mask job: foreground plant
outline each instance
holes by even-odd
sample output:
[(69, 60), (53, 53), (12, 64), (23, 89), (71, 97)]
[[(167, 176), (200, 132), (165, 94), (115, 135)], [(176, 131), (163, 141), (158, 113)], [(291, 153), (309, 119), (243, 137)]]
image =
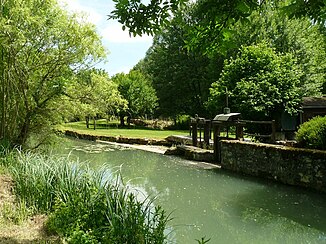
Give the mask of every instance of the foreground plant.
[(11, 165), (10, 169), (14, 182), (14, 191), (19, 201), (25, 202), (27, 206), (39, 213), (48, 213), (49, 217), (46, 226), (49, 232), (56, 233), (71, 243), (163, 243), (166, 239), (165, 231), (168, 217), (163, 209), (159, 205), (155, 207), (152, 200), (148, 199), (140, 201), (122, 185), (120, 179), (113, 181), (107, 169), (102, 169), (97, 171), (70, 162), (66, 159), (56, 159), (39, 155), (18, 153), (15, 163)]
[(298, 130), (296, 134), (296, 139), (298, 143), (299, 146), (306, 148), (325, 150), (326, 150), (326, 116), (322, 117), (321, 116), (317, 116), (302, 124)]

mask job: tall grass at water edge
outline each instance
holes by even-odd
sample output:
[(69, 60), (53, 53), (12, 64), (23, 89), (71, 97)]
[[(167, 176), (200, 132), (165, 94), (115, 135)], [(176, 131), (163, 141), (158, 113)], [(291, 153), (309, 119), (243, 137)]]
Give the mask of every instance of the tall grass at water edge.
[(14, 182), (14, 192), (19, 202), (23, 202), (36, 213), (45, 213), (50, 215), (45, 227), (51, 232), (59, 234), (70, 243), (164, 243), (166, 239), (165, 230), (169, 217), (161, 207), (154, 205), (152, 200), (146, 199), (140, 202), (134, 194), (130, 193), (126, 187), (122, 186), (121, 181), (109, 177), (109, 171), (105, 169), (95, 170), (77, 163), (73, 163), (64, 158), (54, 158), (36, 154), (18, 152), (14, 154), (8, 154), (5, 160), (0, 161), (4, 165), (8, 168)]

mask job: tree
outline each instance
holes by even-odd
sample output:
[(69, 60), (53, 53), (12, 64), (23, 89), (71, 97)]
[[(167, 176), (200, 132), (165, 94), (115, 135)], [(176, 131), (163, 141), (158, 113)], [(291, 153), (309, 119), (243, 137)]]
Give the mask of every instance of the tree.
[(74, 70), (89, 66), (95, 61), (103, 57), (105, 52), (94, 26), (88, 23), (80, 16), (70, 15), (59, 7), (55, 0), (2, 0), (0, 4), (0, 28), (1, 32), (0, 39), (0, 80), (1, 84), (0, 97), (0, 119), (1, 123), (0, 140), (23, 146), (31, 135), (40, 135), (43, 127), (54, 124), (57, 108), (52, 106), (55, 100), (60, 98), (73, 76)]
[[(320, 90), (321, 84), (325, 82), (325, 47), (324, 36), (320, 31), (318, 25), (313, 25), (308, 18), (290, 19), (284, 15), (274, 6), (266, 6), (251, 14), (247, 22), (239, 21), (228, 28), (232, 34), (228, 39), (229, 47), (227, 51), (212, 49), (208, 55), (203, 54), (202, 49), (186, 49), (185, 44), (189, 42), (189, 32), (198, 28), (194, 14), (198, 5), (194, 4), (184, 11), (177, 12), (169, 27), (163, 28), (161, 32), (156, 35), (152, 46), (148, 51), (144, 60), (137, 67), (150, 75), (159, 100), (159, 107), (158, 114), (161, 115), (174, 117), (179, 114), (201, 114), (202, 116), (215, 115), (217, 111), (213, 109), (209, 110), (205, 109), (204, 104), (208, 97), (210, 84), (219, 79), (222, 71), (225, 59), (235, 56), (242, 45), (248, 46), (258, 44), (263, 42), (274, 48), (276, 52), (291, 53), (304, 74), (300, 76), (301, 82), (309, 94), (317, 95)], [(219, 46), (212, 40), (211, 45)]]
[(205, 114), (204, 100), (206, 102), (208, 95), (208, 90), (212, 81), (209, 79), (207, 67), (210, 60), (199, 52), (189, 51), (184, 47), (184, 37), (185, 29), (176, 21), (172, 21), (171, 26), (166, 28), (160, 33), (156, 35), (152, 46), (148, 51), (144, 60), (143, 70), (148, 73), (153, 81), (153, 85), (157, 93), (159, 105), (158, 114), (163, 116), (176, 118), (178, 114)]
[(211, 93), (209, 103), (222, 112), (224, 106), (225, 92), (227, 88), (230, 99), (229, 107), (235, 112), (240, 112), (245, 118), (258, 120), (271, 119), (278, 119), (283, 110), (292, 115), (297, 113), (301, 99), (306, 93), (305, 88), (301, 82), (300, 78), (303, 74), (296, 62), (295, 58), (290, 54), (281, 54), (270, 48), (265, 43), (251, 46), (242, 47), (239, 54), (236, 58), (232, 58), (226, 62), (221, 78), (216, 82), (212, 84)]
[(90, 70), (80, 70), (74, 81), (66, 91), (67, 101), (64, 105), (67, 108), (63, 115), (64, 117), (69, 113), (71, 118), (85, 118), (87, 128), (89, 128), (89, 121), (92, 117), (94, 120), (94, 129), (96, 128), (95, 119), (97, 116), (104, 117), (108, 115), (114, 115), (126, 110), (127, 105), (127, 101), (123, 99), (118, 90), (118, 85), (111, 80), (109, 78), (108, 74), (101, 70), (92, 69)]
[[(263, 42), (274, 48), (277, 53), (291, 53), (296, 59), (297, 64), (303, 72), (303, 76), (301, 76), (302, 83), (305, 87), (307, 94), (317, 95), (321, 90), (322, 83), (325, 83), (325, 76), (326, 66), (325, 59), (326, 55), (325, 36), (321, 31), (320, 25), (314, 24), (306, 17), (303, 17), (299, 19), (290, 19), (286, 16), (275, 6), (265, 6), (265, 8), (258, 12), (259, 11), (253, 12), (249, 19), (250, 24), (246, 24), (239, 22), (234, 26), (234, 36), (233, 38), (234, 46), (238, 47), (242, 45), (246, 46), (259, 44)], [(229, 51), (232, 56), (237, 53), (237, 49)]]
[[(200, 47), (207, 52), (213, 49), (222, 49), (227, 50), (229, 46), (229, 39), (232, 34), (229, 28), (238, 21), (248, 22), (248, 17), (256, 10), (265, 5), (276, 4), (281, 9), (283, 13), (291, 17), (300, 18), (307, 15), (310, 19), (320, 23), (325, 23), (326, 15), (326, 4), (324, 0), (285, 0), (287, 1), (259, 0), (200, 0), (197, 1), (196, 16), (197, 28), (191, 32), (192, 35), (191, 42), (187, 43), (190, 48), (196, 48)], [(114, 0), (115, 4), (115, 8), (109, 16), (109, 18), (116, 19), (123, 24), (123, 29), (128, 28), (130, 34), (136, 35), (157, 33), (163, 28), (170, 25), (171, 20), (178, 10), (191, 1), (183, 0), (153, 0), (147, 5), (143, 4), (140, 0), (132, 0), (128, 1), (120, 0)]]
[(324, 0), (290, 0), (292, 1), (288, 1), (287, 5), (283, 6), (283, 11), (289, 15), (289, 17), (294, 17), (299, 18), (304, 17), (308, 17), (316, 22), (318, 22), (322, 24), (325, 24), (326, 18), (326, 4)]
[(128, 106), (127, 110), (120, 112), (120, 119), (121, 125), (124, 125), (124, 117), (128, 115), (128, 121), (130, 121), (130, 118), (142, 116), (149, 115), (153, 114), (157, 106), (157, 98), (156, 93), (150, 81), (139, 71), (135, 70), (127, 74), (121, 73), (116, 75), (111, 79), (118, 85), (118, 89), (123, 98), (128, 101)]

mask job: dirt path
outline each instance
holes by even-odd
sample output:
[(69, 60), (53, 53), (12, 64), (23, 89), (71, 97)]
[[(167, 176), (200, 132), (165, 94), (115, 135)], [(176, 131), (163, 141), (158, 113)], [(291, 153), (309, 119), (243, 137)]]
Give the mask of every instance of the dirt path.
[(56, 237), (50, 237), (46, 236), (43, 226), (47, 216), (40, 215), (29, 218), (18, 225), (10, 218), (15, 215), (14, 197), (12, 193), (12, 188), (13, 182), (9, 176), (0, 174), (0, 243), (6, 243), (11, 244), (20, 243), (24, 244), (35, 243), (60, 243)]

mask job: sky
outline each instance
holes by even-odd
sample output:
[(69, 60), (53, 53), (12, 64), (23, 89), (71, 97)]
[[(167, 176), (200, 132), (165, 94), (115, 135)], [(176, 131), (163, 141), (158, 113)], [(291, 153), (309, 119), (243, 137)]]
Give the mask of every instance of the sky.
[(114, 11), (114, 4), (112, 0), (58, 0), (62, 5), (66, 5), (65, 7), (68, 11), (77, 12), (83, 12), (87, 15), (87, 20), (95, 25), (97, 29), (97, 33), (101, 36), (103, 45), (108, 49), (109, 53), (107, 57), (106, 63), (101, 63), (96, 66), (97, 68), (101, 68), (106, 70), (110, 76), (122, 72), (126, 73), (143, 58), (145, 57), (146, 52), (152, 43), (152, 36), (130, 37), (128, 31), (122, 31), (122, 25), (114, 20), (108, 20), (108, 16), (113, 9)]

